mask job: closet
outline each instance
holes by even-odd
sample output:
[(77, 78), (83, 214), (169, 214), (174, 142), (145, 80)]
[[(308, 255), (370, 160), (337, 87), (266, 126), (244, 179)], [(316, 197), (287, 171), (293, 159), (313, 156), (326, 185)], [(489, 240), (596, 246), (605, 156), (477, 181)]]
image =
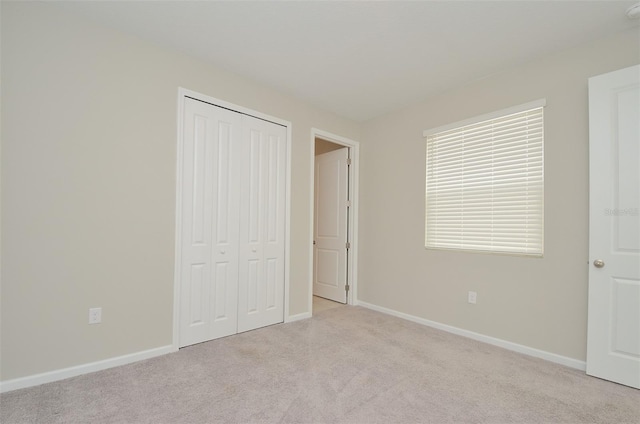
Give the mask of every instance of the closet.
[(178, 246), (179, 328), (178, 343), (181, 347), (281, 322), (284, 317), (284, 279), (285, 272), (287, 127), (184, 96), (178, 205)]

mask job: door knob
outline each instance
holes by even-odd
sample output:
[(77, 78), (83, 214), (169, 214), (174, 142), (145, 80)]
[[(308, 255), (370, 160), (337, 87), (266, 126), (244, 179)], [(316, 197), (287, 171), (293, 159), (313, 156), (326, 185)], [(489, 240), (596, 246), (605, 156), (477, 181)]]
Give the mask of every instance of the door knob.
[(603, 268), (605, 264), (605, 262), (603, 260), (597, 259), (598, 260), (594, 260), (593, 265), (597, 268)]

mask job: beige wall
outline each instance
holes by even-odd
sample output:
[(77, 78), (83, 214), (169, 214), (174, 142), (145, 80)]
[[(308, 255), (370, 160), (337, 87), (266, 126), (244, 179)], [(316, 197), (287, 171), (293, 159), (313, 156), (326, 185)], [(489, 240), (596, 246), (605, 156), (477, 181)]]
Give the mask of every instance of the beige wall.
[(330, 152), (345, 147), (342, 145), (336, 144), (316, 137), (315, 142), (315, 154), (316, 156), (321, 154)]
[[(368, 122), (363, 126), (361, 150), (361, 197), (359, 277), (359, 296), (361, 300), (416, 316), (580, 360), (585, 360), (588, 270), (588, 122), (587, 79), (592, 76), (640, 63), (640, 37), (637, 29), (496, 75), (433, 98), (409, 108)], [(545, 254), (543, 259), (424, 250), (424, 212), (425, 144), (421, 135), (424, 130), (541, 98), (546, 98), (545, 126)], [(478, 304), (467, 304), (468, 290), (478, 291)]]
[[(94, 25), (49, 5), (2, 2), (2, 228), (1, 381), (169, 345), (172, 335), (175, 205), (176, 132), (177, 91), (179, 86), (290, 121), (293, 125), (292, 160), (291, 315), (307, 312), (309, 281), (309, 195), (311, 127), (359, 140), (359, 125), (314, 108), (268, 88), (143, 41)], [(103, 307), (103, 324), (87, 325), (89, 307)]]

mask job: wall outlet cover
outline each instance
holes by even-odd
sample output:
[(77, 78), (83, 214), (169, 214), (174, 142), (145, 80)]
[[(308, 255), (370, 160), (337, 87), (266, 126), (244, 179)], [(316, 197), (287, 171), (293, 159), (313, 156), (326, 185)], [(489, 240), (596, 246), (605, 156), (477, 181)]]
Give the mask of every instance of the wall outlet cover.
[(100, 307), (96, 308), (90, 308), (89, 311), (89, 324), (96, 324), (101, 323), (101, 320), (102, 308)]

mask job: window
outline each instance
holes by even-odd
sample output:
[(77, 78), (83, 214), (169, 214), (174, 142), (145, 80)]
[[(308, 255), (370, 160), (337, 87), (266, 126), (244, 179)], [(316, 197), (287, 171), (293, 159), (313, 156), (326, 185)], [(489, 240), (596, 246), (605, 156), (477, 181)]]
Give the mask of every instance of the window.
[(544, 177), (543, 156), (544, 138), (543, 115), (544, 100), (535, 102), (425, 132), (426, 150), (425, 247), (431, 249), (445, 249), (539, 256), (543, 255), (543, 221)]

